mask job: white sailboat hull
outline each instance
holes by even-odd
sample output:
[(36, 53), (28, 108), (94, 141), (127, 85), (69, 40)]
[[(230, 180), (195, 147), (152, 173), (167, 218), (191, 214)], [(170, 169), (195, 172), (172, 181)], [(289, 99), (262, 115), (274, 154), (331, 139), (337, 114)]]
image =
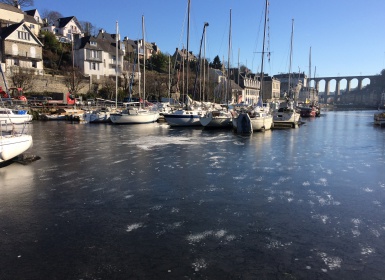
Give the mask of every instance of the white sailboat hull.
[(31, 135), (19, 134), (21, 135), (12, 135), (0, 136), (0, 162), (3, 162), (11, 159), (21, 154), (27, 150), (31, 147), (33, 143)]
[(14, 113), (11, 109), (7, 108), (0, 108), (0, 123), (4, 125), (5, 124), (21, 124), (32, 121), (33, 116), (29, 114), (25, 112), (26, 113)]
[(141, 111), (134, 113), (120, 113), (110, 114), (110, 118), (113, 124), (140, 124), (156, 122), (159, 118), (159, 113), (155, 111), (146, 111), (140, 112)]
[(111, 121), (110, 118), (110, 112), (89, 112), (84, 114), (84, 120), (88, 123), (106, 123)]
[(164, 117), (167, 123), (171, 126), (201, 126), (200, 118), (201, 114), (201, 112), (195, 111), (182, 110), (178, 110), (178, 111), (172, 113), (166, 114), (164, 114)]
[(293, 109), (288, 109), (290, 110), (285, 110), (281, 112), (273, 112), (273, 118), (274, 126), (283, 126), (294, 127), (298, 125), (300, 120), (300, 113), (297, 112)]
[(251, 118), (250, 119), (253, 131), (269, 130), (272, 128), (273, 124), (273, 117), (269, 115), (267, 116)]
[(233, 121), (233, 128), (239, 133), (250, 133), (254, 131), (258, 131), (269, 130), (273, 127), (273, 117), (270, 115), (265, 115), (265, 114), (253, 117), (252, 117), (247, 113), (240, 113)]
[(209, 128), (231, 128), (232, 126), (232, 117), (231, 113), (223, 112), (219, 113), (213, 112), (209, 112), (205, 115), (200, 117), (200, 122), (202, 126)]

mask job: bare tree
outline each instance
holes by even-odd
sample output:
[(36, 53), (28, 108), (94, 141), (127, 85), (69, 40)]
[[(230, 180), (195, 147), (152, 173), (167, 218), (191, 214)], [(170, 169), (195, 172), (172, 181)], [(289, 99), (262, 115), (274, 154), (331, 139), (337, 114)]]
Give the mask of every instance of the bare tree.
[(15, 6), (16, 8), (19, 4), (20, 6), (21, 7), (25, 7), (34, 6), (34, 0), (0, 0), (0, 3), (3, 3)]
[(70, 93), (74, 95), (78, 93), (81, 89), (85, 87), (85, 82), (84, 84), (83, 76), (79, 69), (77, 68), (72, 69), (72, 66), (65, 71), (64, 82)]
[(57, 19), (64, 17), (63, 16), (60, 12), (56, 11), (51, 11), (46, 9), (42, 11), (41, 15), (43, 19), (46, 19), (48, 24), (51, 25), (56, 24), (54, 23), (58, 20)]
[(167, 75), (151, 71), (147, 74), (148, 78), (146, 86), (146, 98), (147, 100), (151, 100), (155, 99), (159, 101), (163, 97), (167, 97), (168, 95), (168, 77)]
[(30, 91), (33, 87), (34, 75), (34, 71), (33, 69), (23, 68), (13, 68), (12, 70), (11, 79), (13, 86), (18, 88), (22, 88), (24, 92), (25, 91)]
[(97, 32), (97, 28), (91, 22), (85, 21), (81, 21), (79, 22), (80, 24), (82, 29), (85, 34), (85, 36), (91, 36), (89, 35), (95, 36)]
[(114, 99), (115, 91), (115, 86), (116, 88), (115, 81), (111, 78), (106, 78), (104, 81), (103, 86), (99, 91), (100, 96), (105, 99), (109, 99), (112, 100)]

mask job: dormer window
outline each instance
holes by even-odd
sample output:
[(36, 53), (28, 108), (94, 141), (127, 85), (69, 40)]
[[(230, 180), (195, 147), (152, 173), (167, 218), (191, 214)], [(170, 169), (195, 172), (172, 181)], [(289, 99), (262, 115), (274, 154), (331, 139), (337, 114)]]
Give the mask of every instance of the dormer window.
[(90, 44), (92, 46), (97, 46), (97, 42), (93, 41), (91, 41)]

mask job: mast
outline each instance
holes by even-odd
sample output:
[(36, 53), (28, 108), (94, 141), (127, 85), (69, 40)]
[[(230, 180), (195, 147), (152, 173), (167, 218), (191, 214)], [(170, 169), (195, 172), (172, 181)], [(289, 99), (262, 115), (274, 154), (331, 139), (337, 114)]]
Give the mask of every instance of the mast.
[[(241, 49), (239, 47), (238, 50), (238, 69), (237, 82), (238, 86), (239, 84), (239, 77), (241, 74), (240, 75), (241, 69), (241, 68), (239, 64), (239, 57), (241, 53)], [(238, 100), (238, 96), (237, 98), (236, 103), (239, 103), (237, 102)]]
[(205, 31), (204, 38), (204, 53), (203, 58), (204, 56), (203, 61), (203, 84), (202, 97), (203, 95), (202, 101), (206, 100), (205, 99), (206, 87), (206, 33)]
[(142, 14), (142, 26), (143, 44), (143, 107), (145, 107), (145, 94), (146, 90), (145, 88), (146, 84), (145, 75), (146, 55), (146, 51), (145, 36), (145, 28), (144, 17)]
[(206, 22), (204, 24), (202, 36), (200, 43), (200, 47), (198, 59), (198, 63), (196, 67), (196, 74), (195, 78), (193, 94), (193, 98), (196, 98), (196, 90), (197, 86), (198, 74), (200, 75), (201, 73), (200, 69), (201, 59), (201, 51), (204, 37), (206, 28), (206, 27), (210, 25)]
[(140, 40), (138, 40), (137, 49), (137, 56), (138, 72), (138, 88), (139, 102), (139, 106), (140, 108), (140, 104), (141, 88), (141, 78), (140, 61), (139, 57), (140, 49)]
[(115, 81), (116, 79), (115, 88), (115, 107), (117, 108), (118, 90), (118, 59), (119, 61), (118, 44), (119, 35), (118, 30), (118, 21), (116, 21), (116, 63), (115, 68), (116, 66), (115, 73)]
[(169, 54), (169, 79), (168, 84), (169, 82), (168, 89), (169, 101), (170, 103), (171, 95), (171, 57)]
[[(310, 46), (309, 59), (309, 81), (308, 85), (309, 93), (309, 99), (310, 97), (310, 93), (311, 89), (310, 85), (311, 73), (311, 48)], [(314, 95), (313, 97), (312, 99), (314, 99)], [(313, 103), (314, 100), (312, 100)]]
[[(187, 60), (186, 77), (187, 77), (186, 82), (186, 95), (188, 95), (189, 81), (189, 69), (190, 65), (189, 60), (189, 41), (190, 23), (190, 6), (191, 2), (192, 1), (188, 0), (188, 16), (187, 33)], [(184, 102), (186, 99), (185, 97), (185, 99)]]
[[(185, 91), (185, 58), (183, 54), (182, 61), (182, 91), (183, 101), (184, 103)], [(184, 51), (184, 46), (182, 46), (182, 50)]]
[(265, 10), (264, 27), (263, 40), (261, 65), (260, 84), (260, 88), (259, 99), (262, 100), (263, 89), (264, 71), (264, 64), (265, 46), (266, 29), (267, 21), (268, 4), (268, 0), (266, 0), (265, 3)]
[[(289, 71), (288, 88), (288, 92), (290, 96), (291, 88), (291, 79), (292, 63), (292, 59), (293, 53), (292, 55), (293, 44), (293, 40), (294, 24), (294, 19), (292, 19), (292, 28), (291, 35), (290, 52), (290, 58)], [(294, 97), (293, 99), (295, 99)]]
[(231, 100), (231, 90), (230, 73), (230, 61), (231, 45), (231, 39), (232, 33), (231, 35), (232, 29), (232, 11), (230, 8), (230, 20), (229, 31), (228, 48), (228, 62), (227, 85), (226, 97), (225, 101), (228, 106), (229, 100), (229, 96)]

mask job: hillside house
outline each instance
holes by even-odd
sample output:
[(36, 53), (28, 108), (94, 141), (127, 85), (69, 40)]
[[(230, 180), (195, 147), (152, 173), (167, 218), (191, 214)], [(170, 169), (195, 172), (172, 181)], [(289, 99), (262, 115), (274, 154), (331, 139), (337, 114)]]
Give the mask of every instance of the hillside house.
[[(36, 20), (34, 16), (32, 16), (28, 13), (23, 12), (18, 5), (16, 8), (15, 6), (2, 3), (0, 3), (0, 28), (9, 26), (9, 25), (22, 22), (22, 21), (26, 23), (30, 30), (37, 36), (39, 35), (40, 31), (40, 25), (38, 21)], [(36, 10), (36, 14), (38, 14), (37, 12)]]
[(183, 49), (176, 48), (176, 50), (173, 55), (173, 58), (180, 62), (183, 61), (181, 60), (187, 61), (187, 58), (190, 62), (193, 61), (197, 61), (197, 58), (191, 51), (187, 52), (187, 50), (183, 48)]
[(74, 47), (74, 51), (75, 65), (87, 76), (89, 76), (93, 79), (99, 79), (102, 77), (115, 77), (116, 75), (115, 69), (118, 63), (118, 70), (117, 76), (121, 76), (123, 72), (123, 62), (124, 52), (122, 48), (122, 44), (118, 41), (118, 62), (116, 60), (116, 34), (111, 34), (107, 33), (102, 29), (96, 37), (92, 36), (80, 37), (79, 35), (75, 36)]
[(84, 34), (80, 24), (75, 16), (69, 16), (71, 17), (66, 17), (60, 18), (56, 21), (54, 25), (46, 26), (42, 28), (43, 31), (47, 31), (52, 33), (56, 35), (57, 39), (61, 42), (68, 43), (72, 42), (74, 34), (79, 35), (83, 38)]
[(21, 23), (12, 24), (7, 27), (0, 28), (0, 50), (1, 54), (0, 58), (5, 67), (6, 71), (13, 71), (18, 68), (35, 69), (35, 74), (43, 74), (43, 70), (42, 49), (43, 45), (34, 33), (25, 22), (19, 22)]

